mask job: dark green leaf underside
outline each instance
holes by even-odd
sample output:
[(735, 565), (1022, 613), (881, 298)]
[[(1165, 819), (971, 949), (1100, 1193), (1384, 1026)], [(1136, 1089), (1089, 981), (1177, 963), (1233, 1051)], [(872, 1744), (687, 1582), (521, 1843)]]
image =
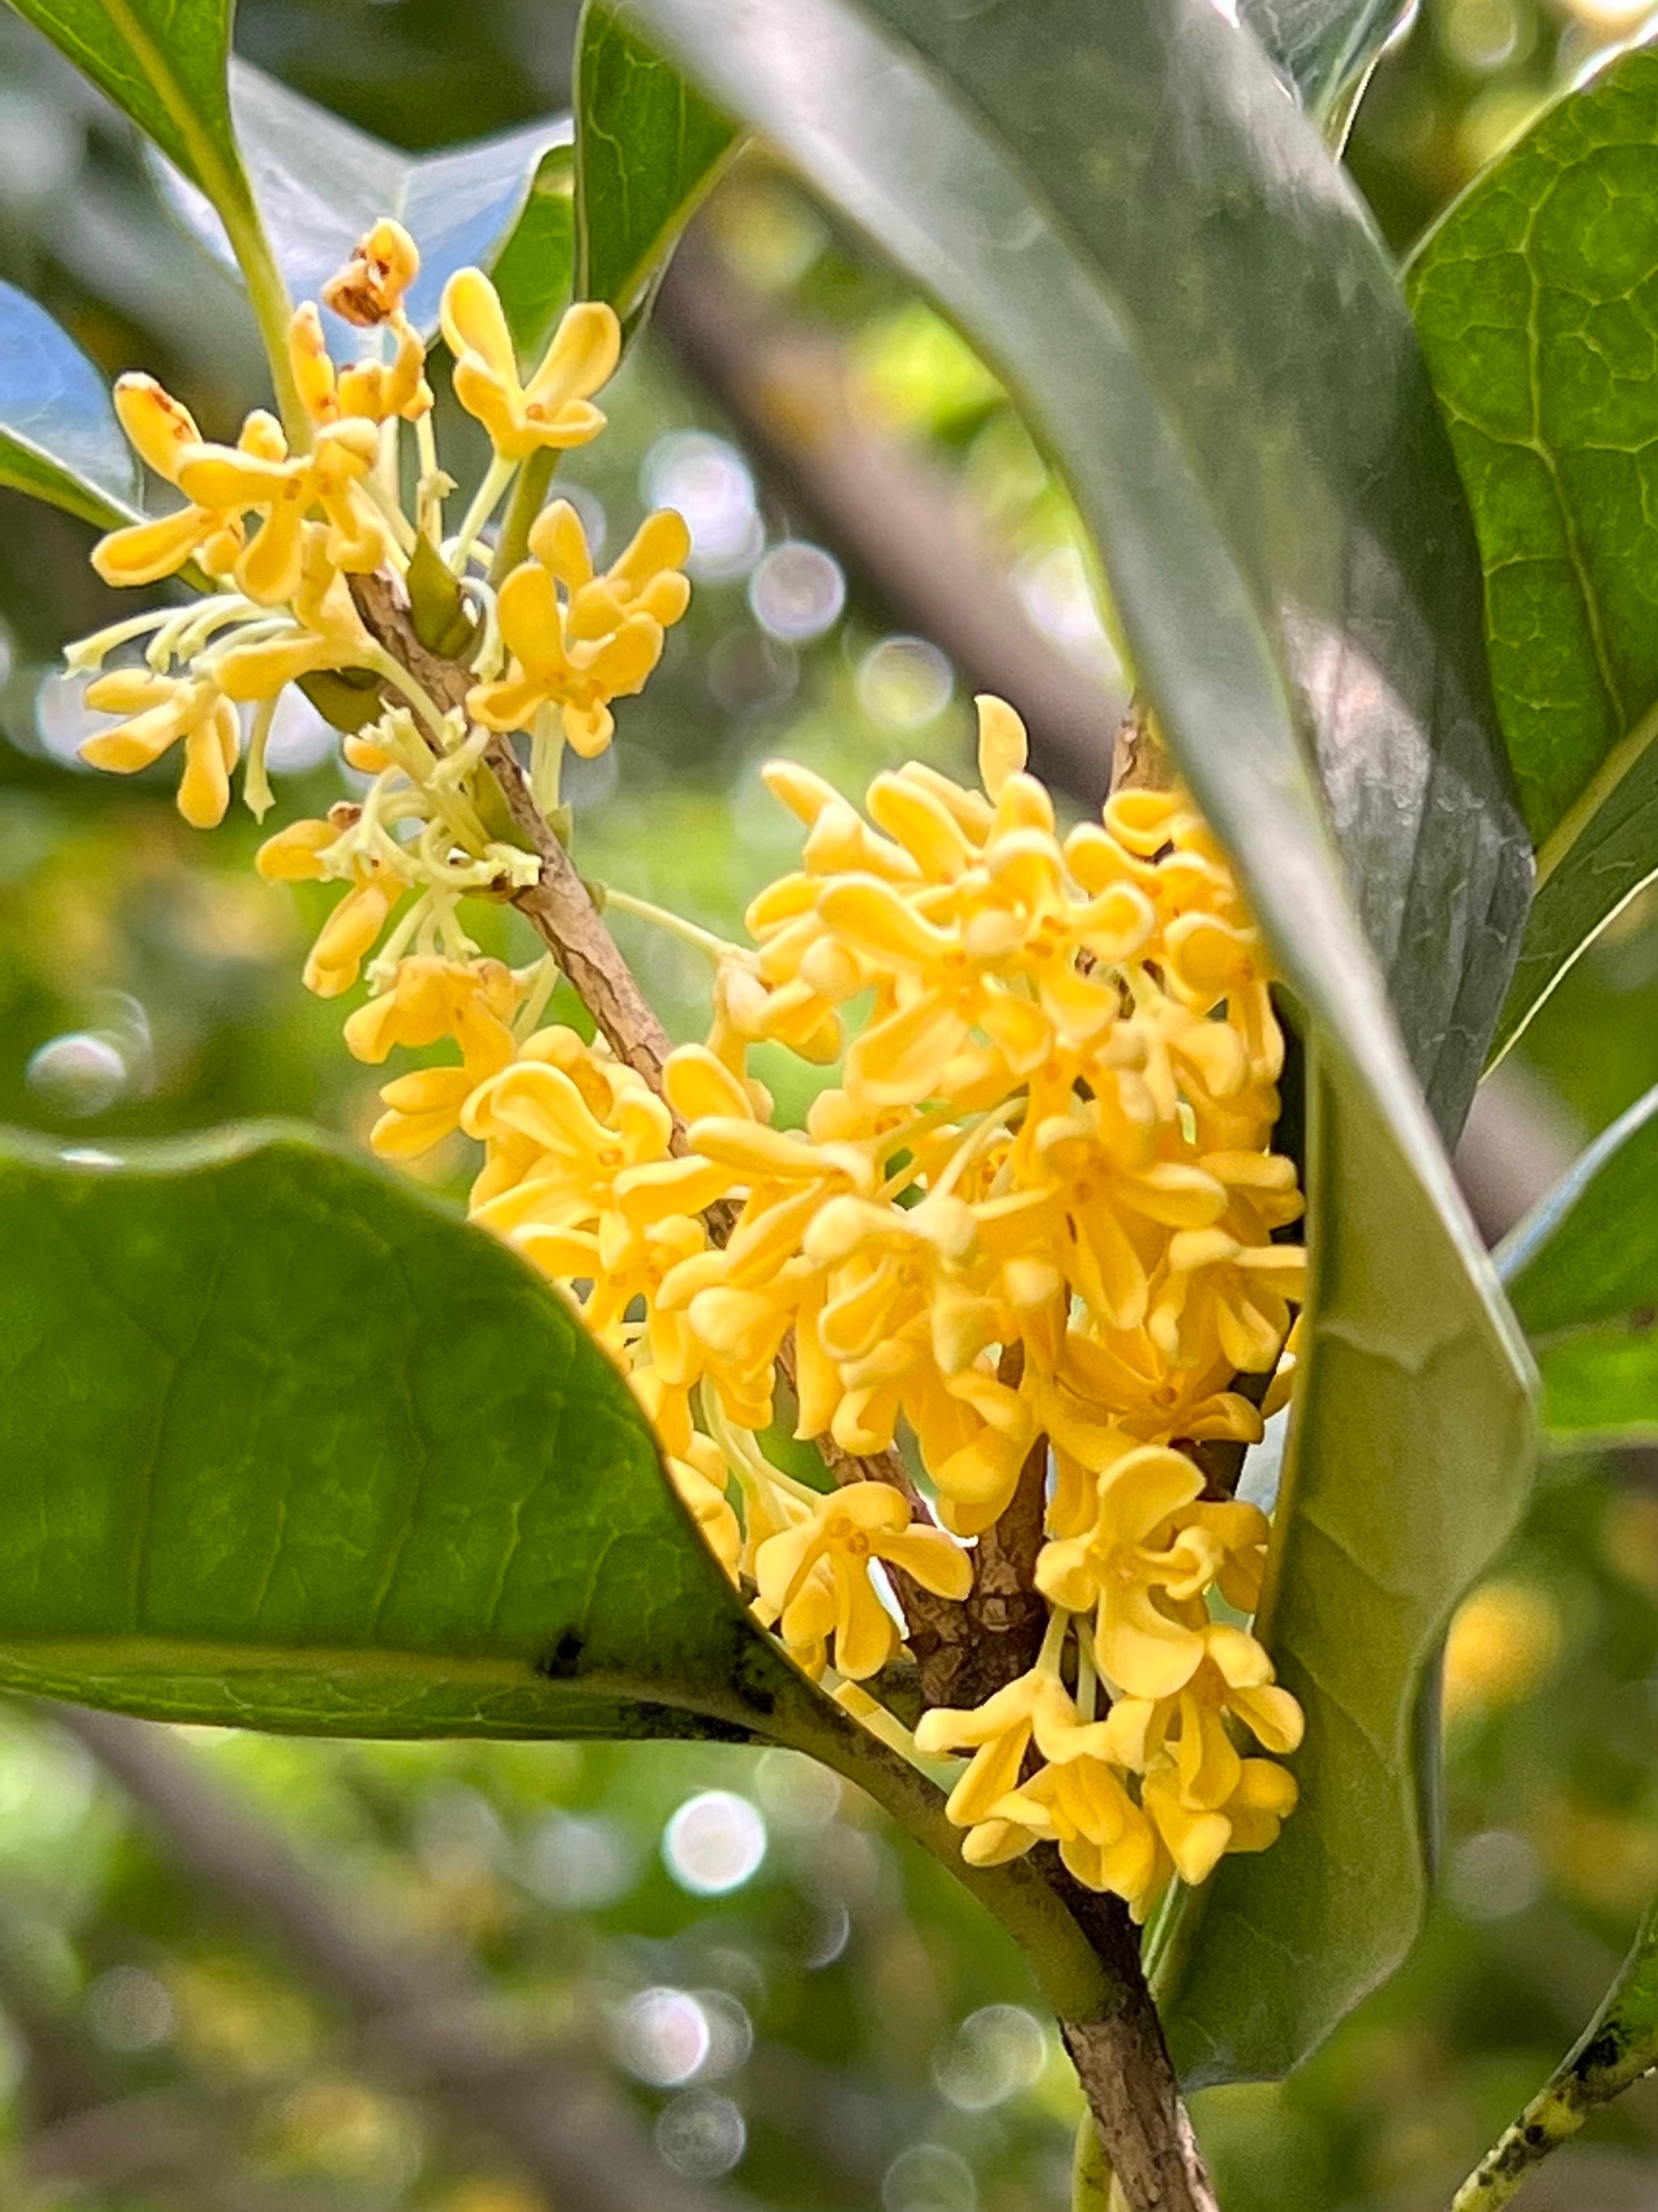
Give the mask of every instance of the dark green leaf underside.
[(628, 1389), (563, 1305), (506, 1249), (408, 1187), (298, 1137), (252, 1133), (149, 1165), (100, 1169), (15, 1147), (0, 1160), (0, 1674), (9, 1685), (161, 1716), (364, 1735), (720, 1733), (778, 1724), (787, 1701), (812, 1694), (746, 1617), (667, 1486)]
[(1656, 1091), (1640, 1102), (1592, 1146), (1504, 1245), (1498, 1262), (1510, 1299), (1529, 1337), (1543, 1377), (1545, 1430), (1558, 1449), (1658, 1440), (1658, 1094)]
[[(1235, 856), (1311, 1023), (1325, 1075), (1312, 1197), (1320, 1294), (1279, 1538), (1273, 1647), (1309, 1710), (1297, 1839), (1223, 1870), (1208, 1923), (1175, 1930), (1171, 2025), (1185, 2070), (1205, 2080), (1282, 2071), (1405, 1954), (1421, 1919), (1425, 1838), (1412, 1750), (1419, 1694), (1443, 1620), (1511, 1525), (1524, 1486), (1529, 1428), (1522, 1366), (1394, 1041), (1365, 941), (1383, 965), (1412, 1055), (1448, 1127), (1461, 1121), (1503, 988), (1527, 895), (1527, 839), (1507, 794), (1485, 679), (1477, 562), (1449, 453), (1395, 286), (1357, 203), (1253, 45), (1203, 0), (1121, 0), (1103, 19), (1065, 0), (999, 0), (948, 11), (926, 0), (792, 0), (786, 20), (760, 0), (629, 0), (628, 12), (929, 289), (998, 369), (1060, 465), (1101, 550), (1125, 636), (1180, 763)], [(1346, 1573), (1341, 1613), (1321, 1603), (1319, 1579), (1331, 1552), (1362, 1564), (1381, 1516), (1416, 1586), (1406, 1604)], [(1353, 1870), (1363, 1864), (1375, 1905), (1352, 1911)]]
[(138, 487), (133, 459), (118, 427), (103, 378), (45, 310), (9, 285), (0, 284), (0, 483), (40, 498), (103, 527), (131, 519)]
[(1629, 54), (1588, 88), (1569, 96), (1471, 187), (1422, 246), (1409, 276), (1409, 294), (1476, 517), (1485, 572), (1486, 620), (1499, 711), (1527, 821), (1540, 849), (1540, 895), (1497, 1044), (1509, 1043), (1586, 942), (1658, 866), (1649, 747), (1658, 730), (1658, 54)]

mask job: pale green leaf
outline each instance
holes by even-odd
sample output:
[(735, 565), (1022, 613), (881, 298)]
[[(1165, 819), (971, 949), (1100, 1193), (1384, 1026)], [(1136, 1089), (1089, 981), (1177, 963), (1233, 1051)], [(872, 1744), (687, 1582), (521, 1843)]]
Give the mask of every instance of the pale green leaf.
[(104, 379), (44, 309), (11, 286), (0, 283), (0, 483), (50, 502), (104, 529), (133, 520), (137, 488), (134, 461), (117, 422)]
[[(392, 216), (412, 234), (422, 262), (405, 304), (410, 321), (425, 335), (437, 329), (440, 295), (452, 273), (467, 264), (489, 267), (505, 252), (528, 207), (546, 157), (572, 143), (574, 125), (568, 116), (555, 116), (508, 132), (434, 153), (411, 155), (376, 139), (251, 65), (236, 61), (231, 70), (231, 108), (251, 183), (288, 289), (295, 299), (315, 300), (377, 217)], [(234, 266), (233, 252), (210, 202), (176, 167), (156, 164), (162, 191), (179, 219), (216, 257)], [(556, 248), (547, 214), (557, 194), (538, 194), (534, 214), (556, 277)], [(333, 337), (355, 349), (360, 335), (330, 316)], [(569, 248), (563, 253), (562, 289), (568, 297)], [(568, 236), (568, 193), (562, 200)], [(550, 185), (559, 172), (549, 165)]]

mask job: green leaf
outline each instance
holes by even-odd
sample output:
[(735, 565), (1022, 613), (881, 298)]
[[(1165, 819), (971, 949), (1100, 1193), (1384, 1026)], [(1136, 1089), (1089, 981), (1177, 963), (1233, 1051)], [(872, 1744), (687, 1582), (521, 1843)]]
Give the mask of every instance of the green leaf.
[(9, 0), (16, 11), (43, 31), (76, 67), (111, 98), (196, 185), (222, 209), (228, 200), (246, 205), (246, 187), (238, 157), (225, 85), (234, 0)]
[(815, 1688), (751, 1620), (669, 1484), (631, 1390), (568, 1307), (508, 1249), (410, 1183), (298, 1133), (252, 1128), (123, 1164), (64, 1157), (14, 1133), (0, 1152), (0, 1686), (160, 1718), (359, 1737), (701, 1735), (774, 1741), (809, 1752), (865, 1788), (1024, 1942), (1061, 2016), (1091, 2020), (1108, 1999), (1107, 1978), (1051, 1886), (1031, 1867), (965, 1868), (936, 1787)]
[(1413, 14), (1414, 0), (1239, 0), (1238, 18), (1260, 39), (1268, 53), (1297, 88), (1303, 106), (1334, 143), (1341, 143), (1369, 77), (1388, 42)]
[(738, 146), (733, 125), (610, 9), (588, 1), (579, 29), (575, 81), (578, 131), (576, 182), (576, 288), (580, 298), (609, 301), (629, 325), (644, 311), (680, 233)]
[(1056, 0), (792, 0), (786, 20), (762, 0), (629, 0), (626, 15), (754, 126), (933, 295), (998, 370), (1060, 465), (1099, 548), (1124, 635), (1180, 765), (1237, 862), (1313, 1031), (1316, 1063), (1312, 1162), (1315, 1311), (1276, 1544), (1270, 1635), (1284, 1677), (1309, 1709), (1301, 1808), (1272, 1852), (1223, 1869), (1206, 1924), (1186, 1917), (1170, 1950), (1171, 2031), (1189, 2079), (1284, 2070), (1409, 1948), (1426, 1897), (1417, 1709), (1439, 1636), (1461, 1590), (1500, 1545), (1524, 1497), (1531, 1436), (1525, 1359), (1452, 1184), (1394, 1022), (1447, 1130), (1460, 1123), (1504, 988), (1527, 893), (1527, 838), (1509, 796), (1485, 674), (1476, 554), (1448, 447), (1399, 292), (1361, 206), (1253, 43), (1204, 0), (1120, 0), (1107, 12)]
[(1544, 1428), (1555, 1448), (1567, 1450), (1658, 1442), (1658, 1090), (1639, 1102), (1594, 1143), (1505, 1243), (1497, 1257), (1498, 1270), (1528, 1337), (1543, 1379)]
[(290, 437), (303, 437), (309, 429), (285, 354), (288, 302), (241, 162), (232, 121), (228, 78), (234, 0), (9, 0), (9, 4), (39, 29), (131, 118), (217, 212), (247, 285), (282, 414)]
[(770, 1728), (814, 1693), (748, 1618), (662, 1475), (648, 1430), (626, 1386), (568, 1310), (509, 1251), (408, 1184), (295, 1135), (254, 1131), (131, 1167), (77, 1165), (14, 1140), (0, 1160), (0, 1683), (155, 1717), (364, 1735), (741, 1733)]
[(133, 520), (138, 488), (135, 464), (117, 422), (104, 379), (46, 311), (9, 284), (0, 284), (0, 483), (48, 501), (104, 529)]
[(1473, 185), (1422, 245), (1409, 273), (1408, 292), (1473, 508), (1485, 568), (1486, 619), (1499, 710), (1527, 819), (1539, 848), (1539, 892), (1518, 974), (1497, 1033), (1498, 1051), (1511, 1043), (1589, 939), (1658, 868), (1658, 368), (1650, 336), (1658, 290), (1658, 54), (1637, 51), (1562, 101)]
[[(231, 108), (255, 198), (264, 216), (283, 277), (295, 298), (314, 300), (377, 218), (389, 215), (407, 228), (421, 251), (422, 267), (406, 301), (410, 319), (424, 335), (436, 329), (442, 288), (455, 270), (471, 264), (487, 267), (507, 246), (524, 215), (546, 156), (572, 143), (574, 126), (568, 116), (551, 117), (512, 131), (434, 154), (411, 155), (376, 139), (247, 64), (235, 61), (231, 69)], [(230, 245), (209, 200), (178, 169), (156, 164), (161, 187), (179, 219), (218, 258), (234, 264)], [(361, 336), (330, 316), (331, 332), (356, 349)], [(537, 204), (537, 229), (549, 234), (551, 208)]]
[(560, 313), (573, 295), (574, 271), (574, 164), (573, 143), (550, 149), (539, 164), (519, 220), (494, 261), (492, 273), (519, 355), (527, 362), (538, 357)]

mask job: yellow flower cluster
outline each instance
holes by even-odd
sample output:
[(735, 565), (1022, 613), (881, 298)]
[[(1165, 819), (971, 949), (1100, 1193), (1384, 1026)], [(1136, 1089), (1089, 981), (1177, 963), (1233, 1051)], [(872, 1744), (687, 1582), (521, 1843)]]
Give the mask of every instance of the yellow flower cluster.
[[(594, 437), (621, 335), (608, 308), (577, 306), (525, 380), (489, 279), (462, 270), (441, 304), (458, 400), (485, 426), (496, 456), (457, 535), (446, 538), (423, 350), (400, 305), (417, 262), (404, 233), (379, 224), (326, 295), (353, 322), (389, 333), (390, 356), (336, 368), (313, 307), (293, 318), (291, 363), (312, 432), (301, 444), (261, 413), (218, 447), (149, 379), (123, 379), (117, 405), (138, 451), (188, 504), (105, 538), (94, 558), (110, 580), (145, 583), (191, 564), (210, 587), (197, 606), (115, 626), (70, 655), (82, 669), (148, 635), (146, 665), (100, 674), (88, 697), (125, 719), (85, 749), (96, 765), (137, 769), (184, 741), (180, 810), (200, 823), (222, 816), (253, 702), (246, 796), (268, 805), (263, 745), (282, 690), (326, 672), (361, 672), (379, 711), (344, 740), (363, 795), (269, 839), (258, 863), (269, 879), (344, 884), (305, 970), (321, 996), (370, 985), (344, 1034), (365, 1062), (451, 1041), (459, 1059), (389, 1080), (374, 1147), (405, 1161), (459, 1133), (482, 1151), (471, 1210), (575, 1300), (650, 1413), (678, 1491), (726, 1570), (803, 1667), (846, 1689), (880, 1674), (905, 1634), (896, 1589), (962, 1601), (974, 1589), (975, 1547), (1022, 1492), (1042, 1521), (1031, 1573), (1049, 1618), (1037, 1663), (975, 1710), (927, 1711), (914, 1737), (920, 1755), (971, 1754), (948, 1800), (970, 1860), (988, 1864), (1052, 1840), (1077, 1877), (1144, 1913), (1171, 1872), (1199, 1882), (1225, 1851), (1263, 1848), (1296, 1800), (1281, 1755), (1298, 1741), (1302, 1715), (1242, 1620), (1258, 1606), (1269, 1528), (1261, 1512), (1209, 1485), (1205, 1445), (1254, 1443), (1304, 1282), (1295, 1168), (1272, 1151), (1283, 1050), (1261, 944), (1220, 848), (1182, 793), (1130, 790), (1068, 831), (1026, 764), (1023, 726), (1001, 701), (980, 702), (979, 788), (914, 763), (875, 777), (862, 812), (802, 767), (774, 763), (767, 781), (802, 828), (801, 863), (752, 902), (743, 945), (693, 933), (715, 957), (708, 1039), (671, 1054), (659, 1091), (603, 1045), (543, 1018), (557, 975), (550, 957), (516, 970), (480, 955), (460, 913), (467, 896), (503, 897), (537, 879), (537, 857), (495, 836), (487, 750), (502, 732), (528, 737), (531, 791), (553, 813), (561, 752), (609, 744), (614, 702), (642, 688), (688, 602), (683, 523), (653, 514), (609, 570), (598, 571), (574, 507), (554, 500), (528, 523), (522, 559), (493, 586), (474, 548), (525, 460)], [(408, 580), (424, 540), (472, 622), (466, 675), (444, 708), (366, 627), (355, 579)], [(763, 1042), (829, 1071), (801, 1127), (781, 1127), (749, 1057)], [(784, 1472), (766, 1442), (780, 1419), (859, 1477), (825, 1493)], [(399, 439), (412, 427), (419, 468), (412, 515), (399, 505)], [(910, 1453), (932, 1504), (884, 1479)]]

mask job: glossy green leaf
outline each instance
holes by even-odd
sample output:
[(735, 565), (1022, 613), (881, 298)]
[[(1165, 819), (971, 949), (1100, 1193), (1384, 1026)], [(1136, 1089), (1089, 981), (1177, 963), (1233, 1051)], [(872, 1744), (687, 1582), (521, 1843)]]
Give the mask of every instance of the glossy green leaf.
[(579, 128), (576, 194), (577, 289), (580, 297), (609, 301), (629, 325), (642, 312), (681, 231), (736, 149), (738, 141), (732, 125), (609, 9), (590, 1), (580, 21), (576, 59), (575, 94)]
[(1543, 1379), (1545, 1428), (1558, 1449), (1581, 1449), (1616, 1443), (1658, 1443), (1658, 1091), (1649, 1094), (1601, 1136), (1506, 1242), (1498, 1255), (1499, 1272), (1533, 1348)]
[(216, 211), (248, 287), (250, 303), (264, 347), (281, 413), (293, 436), (306, 422), (285, 351), (289, 304), (240, 156), (231, 116), (228, 76), (234, 0), (9, 0), (9, 4), (46, 34), (87, 76), (119, 106)]
[(9, 285), (0, 284), (0, 483), (48, 501), (104, 528), (131, 520), (137, 492), (136, 465), (112, 411), (105, 380), (52, 318), (34, 302)]
[(1526, 816), (1539, 848), (1539, 891), (1518, 973), (1497, 1036), (1499, 1050), (1510, 1043), (1589, 939), (1658, 868), (1658, 363), (1651, 336), (1658, 306), (1658, 54), (1637, 51), (1562, 101), (1473, 185), (1424, 241), (1410, 271), (1408, 292), (1474, 510), (1486, 572), (1486, 617), (1499, 710)]
[[(456, 269), (471, 264), (488, 267), (507, 246), (525, 214), (546, 156), (572, 143), (574, 126), (568, 116), (557, 116), (497, 136), (430, 154), (410, 155), (374, 137), (247, 64), (236, 62), (231, 70), (231, 106), (246, 167), (286, 283), (295, 298), (314, 300), (378, 216), (391, 216), (407, 228), (421, 251), (422, 266), (406, 301), (410, 319), (424, 335), (435, 330), (442, 288)], [(163, 162), (156, 165), (161, 188), (178, 217), (216, 257), (234, 265), (230, 245), (209, 200), (184, 174)], [(355, 350), (361, 335), (329, 315), (331, 336)], [(549, 232), (553, 207), (538, 198), (534, 210), (537, 234)], [(568, 297), (569, 252), (566, 247), (562, 276)]]
[(246, 204), (246, 190), (237, 155), (226, 85), (234, 0), (9, 0), (16, 11), (40, 28), (78, 69), (103, 90), (216, 206)]
[(1297, 90), (1303, 105), (1333, 142), (1340, 143), (1370, 74), (1387, 44), (1413, 12), (1414, 0), (1239, 0), (1238, 15)]
[(493, 263), (492, 273), (519, 356), (527, 361), (538, 357), (557, 319), (573, 295), (575, 258), (574, 144), (555, 146), (540, 161), (519, 217)]
[(742, 1733), (813, 1692), (753, 1627), (667, 1485), (630, 1392), (568, 1309), (507, 1249), (407, 1184), (295, 1135), (254, 1132), (131, 1167), (76, 1164), (15, 1141), (0, 1164), (0, 1683), (152, 1716), (361, 1735)]
[(1203, 0), (1121, 0), (1104, 12), (1057, 0), (992, 0), (947, 10), (927, 0), (629, 0), (626, 15), (757, 129), (936, 298), (999, 372), (1063, 470), (1098, 546), (1135, 665), (1182, 769), (1233, 853), (1311, 1024), (1320, 1065), (1313, 1192), (1317, 1302), (1274, 1564), (1272, 1648), (1309, 1714), (1301, 1809), (1272, 1852), (1224, 1867), (1207, 1918), (1176, 1929), (1167, 1981), (1176, 2048), (1192, 2079), (1275, 2073), (1290, 2065), (1409, 1948), (1424, 1905), (1425, 1828), (1414, 1753), (1418, 1697), (1455, 1601), (1512, 1525), (1524, 1492), (1531, 1433), (1523, 1357), (1453, 1188), (1395, 1027), (1448, 1129), (1461, 1121), (1506, 982), (1527, 894), (1527, 839), (1508, 792), (1485, 675), (1476, 554), (1450, 455), (1401, 301), (1361, 206), (1252, 41)]

